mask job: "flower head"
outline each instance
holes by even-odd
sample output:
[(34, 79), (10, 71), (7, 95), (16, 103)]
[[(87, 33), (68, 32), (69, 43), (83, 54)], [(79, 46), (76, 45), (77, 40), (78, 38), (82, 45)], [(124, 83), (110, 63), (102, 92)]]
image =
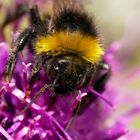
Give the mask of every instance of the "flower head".
[[(20, 25), (20, 19), (14, 18), (6, 23), (4, 23), (1, 29), (0, 40), (0, 97), (0, 137), (2, 140), (6, 138), (9, 140), (22, 140), (20, 139), (28, 140), (32, 140), (36, 139), (41, 140), (89, 140), (94, 140), (98, 138), (98, 140), (114, 140), (119, 138), (123, 140), (133, 140), (138, 139), (140, 135), (132, 124), (136, 119), (140, 112), (140, 107), (138, 101), (135, 104), (136, 98), (139, 98), (138, 94), (139, 92), (139, 86), (134, 88), (129, 88), (137, 79), (140, 74), (140, 70), (139, 68), (130, 72), (125, 70), (125, 61), (131, 54), (131, 50), (128, 55), (124, 58), (125, 50), (123, 50), (123, 46), (126, 42), (122, 40), (114, 42), (108, 47), (103, 58), (105, 62), (111, 66), (112, 74), (109, 80), (103, 93), (101, 94), (89, 87), (85, 89), (80, 89), (77, 94), (69, 94), (66, 96), (51, 96), (51, 86), (45, 82), (49, 80), (45, 72), (41, 70), (33, 87), (31, 93), (30, 97), (23, 101), (28, 85), (28, 79), (31, 74), (32, 65), (34, 61), (33, 55), (29, 51), (25, 51), (24, 54), (20, 54), (10, 83), (6, 83), (5, 78), (5, 69), (8, 59), (9, 47), (6, 41), (6, 36), (4, 33), (4, 29), (6, 25), (12, 23), (15, 28), (13, 28), (13, 43), (17, 37), (19, 33), (15, 32)], [(79, 110), (78, 108), (82, 102), (83, 99), (89, 95), (91, 99), (92, 95), (93, 94), (93, 100), (84, 104), (83, 108)], [(124, 51), (123, 55), (118, 55), (119, 51), (123, 52)], [(17, 0), (16, 4), (24, 5)], [(90, 96), (87, 91), (89, 91), (92, 93)], [(23, 10), (23, 14), (27, 10)], [(0, 6), (4, 6), (1, 3)], [(121, 62), (120, 59), (124, 59)], [(11, 9), (15, 10), (16, 8)], [(8, 15), (8, 9), (7, 12)]]

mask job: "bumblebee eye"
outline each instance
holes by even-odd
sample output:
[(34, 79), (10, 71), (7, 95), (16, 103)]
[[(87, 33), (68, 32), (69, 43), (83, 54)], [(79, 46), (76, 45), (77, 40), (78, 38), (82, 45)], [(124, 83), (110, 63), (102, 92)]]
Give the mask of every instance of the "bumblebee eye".
[(58, 63), (58, 69), (62, 72), (67, 71), (70, 66), (70, 64), (69, 60), (59, 60)]
[(62, 65), (66, 65), (70, 64), (69, 60), (66, 60), (62, 59), (58, 61), (58, 64)]
[(59, 69), (59, 67), (57, 66), (55, 67), (54, 65), (54, 68), (57, 72)]

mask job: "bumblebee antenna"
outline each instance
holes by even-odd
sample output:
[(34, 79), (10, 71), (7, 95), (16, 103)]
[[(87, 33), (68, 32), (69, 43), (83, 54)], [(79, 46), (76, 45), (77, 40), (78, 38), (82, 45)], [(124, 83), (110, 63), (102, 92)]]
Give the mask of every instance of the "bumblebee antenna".
[(33, 98), (30, 102), (20, 113), (21, 114), (25, 112), (36, 100), (46, 89), (51, 87), (55, 85), (49, 84), (50, 85), (46, 84), (40, 89), (40, 90)]

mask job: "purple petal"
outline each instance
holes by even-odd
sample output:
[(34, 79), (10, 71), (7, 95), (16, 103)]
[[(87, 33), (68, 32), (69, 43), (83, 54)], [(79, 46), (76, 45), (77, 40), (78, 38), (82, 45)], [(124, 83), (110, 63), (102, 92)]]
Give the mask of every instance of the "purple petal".
[(1, 133), (9, 140), (14, 140), (7, 132), (0, 124), (0, 133)]
[(0, 61), (1, 59), (0, 64), (0, 74), (2, 74), (4, 72), (7, 61), (9, 50), (9, 46), (5, 43), (0, 43)]

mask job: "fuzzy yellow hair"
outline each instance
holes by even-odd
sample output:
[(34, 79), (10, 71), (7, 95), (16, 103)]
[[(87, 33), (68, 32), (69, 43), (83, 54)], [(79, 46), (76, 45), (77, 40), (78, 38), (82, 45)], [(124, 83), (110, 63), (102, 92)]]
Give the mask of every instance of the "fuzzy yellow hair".
[(52, 35), (46, 36), (40, 36), (37, 40), (35, 46), (36, 51), (38, 54), (50, 52), (50, 54), (55, 55), (59, 54), (62, 52), (74, 52), (78, 54), (87, 61), (88, 61), (95, 64), (99, 63), (104, 52), (103, 48), (101, 47), (99, 42), (97, 38), (90, 36), (81, 34), (80, 32), (72, 32), (60, 31), (62, 32), (58, 32)]

